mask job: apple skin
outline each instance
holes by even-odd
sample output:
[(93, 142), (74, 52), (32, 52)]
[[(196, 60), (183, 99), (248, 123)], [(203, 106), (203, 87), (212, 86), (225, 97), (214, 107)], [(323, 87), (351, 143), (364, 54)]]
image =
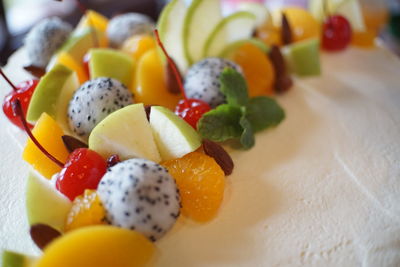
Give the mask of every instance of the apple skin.
[(43, 112), (45, 112), (56, 120), (60, 125), (64, 131), (69, 132), (69, 129), (67, 117), (67, 110), (69, 102), (74, 92), (79, 86), (79, 81), (75, 72), (60, 64), (58, 64), (51, 69), (45, 76), (43, 76), (33, 94), (29, 105), (26, 118), (28, 122), (35, 123), (39, 118)]
[(160, 106), (152, 106), (150, 114), (150, 122), (155, 140), (161, 155), (162, 160), (167, 160), (179, 158), (197, 149), (201, 144), (201, 138), (197, 132), (185, 121), (170, 110)]
[(311, 39), (303, 41), (292, 44), (284, 48), (284, 54), (289, 66), (290, 70), (296, 74), (303, 77), (308, 76), (317, 76), (321, 74), (320, 55), (320, 44), (319, 40), (315, 39)]
[(113, 78), (120, 81), (122, 83), (128, 88), (132, 83), (132, 79), (134, 72), (134, 63), (132, 58), (128, 54), (118, 51), (112, 49), (98, 48), (96, 49), (92, 49), (89, 51), (90, 59), (89, 64), (90, 74), (90, 78), (93, 79), (100, 77), (104, 77)]
[(34, 263), (35, 259), (30, 256), (29, 256), (15, 252), (6, 250), (5, 249), (2, 253), (2, 266), (7, 267), (34, 267)]
[(125, 160), (131, 158), (144, 158), (156, 162), (160, 162), (161, 159), (155, 142), (153, 137), (151, 128), (146, 116), (144, 106), (141, 102), (140, 104), (133, 104), (116, 111), (112, 113), (103, 120), (94, 128), (89, 137), (89, 148), (97, 152), (105, 158), (107, 158), (114, 154), (118, 154), (121, 160)]
[(26, 205), (28, 221), (30, 225), (39, 223), (46, 224), (63, 233), (66, 218), (72, 206), (71, 201), (66, 197), (56, 190), (55, 186), (52, 185), (50, 181), (46, 179), (36, 172), (31, 171), (28, 177), (26, 196)]

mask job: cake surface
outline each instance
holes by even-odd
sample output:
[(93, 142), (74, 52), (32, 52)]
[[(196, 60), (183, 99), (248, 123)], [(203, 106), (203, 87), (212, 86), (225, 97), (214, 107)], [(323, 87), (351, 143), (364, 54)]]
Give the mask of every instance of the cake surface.
[[(286, 118), (280, 126), (273, 130), (257, 134), (255, 147), (248, 151), (230, 150), (235, 166), (234, 173), (228, 177), (224, 203), (215, 219), (205, 224), (198, 224), (181, 217), (171, 231), (156, 244), (160, 251), (152, 263), (157, 266), (400, 266), (400, 141), (400, 60), (385, 49), (359, 50), (351, 48), (343, 52), (331, 54), (323, 53), (322, 59), (323, 73), (321, 77), (295, 80), (294, 89), (276, 99), (286, 110)], [(0, 247), (32, 254), (39, 253), (29, 237), (24, 203), (25, 183), (29, 167), (21, 158), (21, 150), (18, 145), (23, 135), (2, 116), (0, 116), (0, 142), (1, 150), (0, 181), (1, 185), (0, 234)], [(24, 50), (20, 50), (10, 60), (5, 69), (11, 80), (18, 82), (28, 78), (22, 67), (26, 61)], [(0, 80), (0, 97), (4, 96), (11, 88)]]

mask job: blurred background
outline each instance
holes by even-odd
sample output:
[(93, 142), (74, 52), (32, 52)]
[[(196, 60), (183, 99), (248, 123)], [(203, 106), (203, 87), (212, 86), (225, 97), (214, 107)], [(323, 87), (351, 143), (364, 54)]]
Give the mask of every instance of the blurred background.
[[(75, 0), (65, 0), (61, 1), (49, 0), (0, 0), (0, 65), (4, 65), (11, 54), (23, 44), (23, 39), (25, 35), (33, 25), (45, 17), (54, 16), (58, 16), (74, 25), (77, 23), (82, 14), (80, 10), (77, 6)], [(388, 47), (400, 56), (400, 0), (360, 0), (363, 6), (363, 13), (368, 29), (378, 32), (382, 40), (384, 40)], [(80, 0), (80, 2), (88, 8), (93, 9), (109, 17), (122, 13), (133, 11), (147, 14), (156, 20), (161, 9), (169, 0)], [(272, 9), (278, 8), (285, 5), (293, 5), (307, 7), (307, 0), (247, 0), (248, 1), (264, 3)], [(239, 2), (247, 1), (245, 0), (221, 0), (225, 12), (229, 12)]]

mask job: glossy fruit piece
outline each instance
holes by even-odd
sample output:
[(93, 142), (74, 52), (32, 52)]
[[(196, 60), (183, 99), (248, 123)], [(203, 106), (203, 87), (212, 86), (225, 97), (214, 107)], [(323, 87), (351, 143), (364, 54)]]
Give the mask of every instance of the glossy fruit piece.
[[(307, 10), (300, 8), (294, 7), (286, 8), (282, 11), (286, 16), (288, 20), (291, 27), (293, 40), (295, 42), (304, 40), (312, 38), (319, 38), (320, 34), (320, 25), (317, 21)], [(279, 26), (281, 22), (281, 16), (280, 14), (276, 17)]]
[(146, 52), (155, 48), (156, 48), (156, 43), (153, 37), (152, 37), (148, 35), (135, 35), (125, 41), (122, 47), (122, 51), (126, 52), (126, 53), (130, 54), (135, 61), (139, 60), (141, 56), (145, 54)]
[(85, 190), (84, 194), (80, 196), (76, 197), (72, 204), (71, 210), (68, 214), (65, 227), (65, 231), (73, 230), (81, 227), (93, 225), (105, 224), (105, 210), (95, 190)]
[(186, 99), (188, 100), (183, 100), (179, 101), (179, 102), (175, 109), (175, 114), (176, 114), (182, 118), (195, 129), (197, 129), (197, 124), (198, 120), (202, 117), (203, 114), (211, 110), (210, 106), (205, 102), (201, 100), (197, 99)]
[(36, 260), (35, 258), (30, 256), (11, 251), (4, 250), (2, 253), (2, 266), (5, 267), (34, 267), (34, 264)]
[[(66, 162), (69, 155), (69, 153), (62, 140), (64, 133), (55, 120), (46, 113), (43, 113), (40, 117), (32, 131), (33, 134), (41, 145), (53, 156), (61, 162)], [(56, 173), (62, 169), (58, 165), (51, 160), (40, 150), (36, 146), (29, 138), (22, 154), (23, 159), (32, 165), (32, 167), (44, 176), (49, 179)]]
[(248, 87), (249, 96), (251, 97), (263, 95), (272, 95), (274, 92), (273, 87), (275, 80), (275, 71), (273, 66), (270, 60), (265, 53), (256, 46), (250, 43), (246, 43), (240, 47), (233, 53), (231, 58), (235, 62), (240, 65), (243, 71)]
[[(15, 99), (19, 99), (23, 109), (24, 117), (26, 115), (31, 98), (36, 87), (39, 81), (35, 79), (29, 80), (21, 83), (16, 87), (16, 91), (10, 92), (5, 98), (3, 102), (3, 112), (12, 123), (18, 127), (23, 130), (24, 129), (22, 125), (21, 121), (19, 117), (14, 115), (12, 108), (12, 104)], [(29, 126), (33, 127), (32, 125)]]
[(73, 57), (66, 52), (60, 52), (57, 56), (57, 60), (56, 64), (61, 64), (76, 72), (76, 73), (78, 77), (80, 85), (88, 80), (88, 76), (86, 72), (83, 67), (83, 65), (75, 61)]
[(213, 158), (199, 152), (192, 152), (179, 159), (170, 160), (162, 163), (174, 178), (180, 191), (182, 206), (182, 213), (187, 216), (199, 222), (206, 222), (213, 218), (217, 213), (223, 199), (224, 192), (225, 176), (223, 171)]
[(72, 201), (78, 196), (84, 193), (85, 189), (96, 189), (100, 180), (107, 170), (107, 163), (99, 154), (92, 150), (85, 148), (80, 148), (73, 151), (70, 155), (67, 162), (61, 172), (57, 175), (56, 186), (57, 189)]
[(87, 27), (93, 27), (98, 30), (102, 32), (106, 32), (107, 27), (108, 23), (108, 19), (104, 16), (92, 10), (88, 10), (85, 15), (86, 16), (83, 16), (77, 27), (77, 29), (79, 29)]
[(324, 23), (323, 28), (322, 45), (323, 49), (330, 51), (339, 51), (344, 49), (350, 44), (351, 40), (352, 32), (350, 24), (346, 18), (342, 16), (338, 15), (334, 15), (327, 18), (326, 22)]
[(368, 31), (362, 32), (353, 32), (352, 35), (351, 44), (358, 47), (365, 48), (371, 48), (375, 47), (375, 44), (376, 32), (367, 30)]
[(257, 28), (256, 33), (257, 38), (261, 39), (266, 45), (270, 46), (277, 45), (275, 46), (280, 46), (282, 45), (282, 41), (281, 32), (280, 28), (272, 26), (269, 24), (267, 25), (262, 25), (261, 27)]
[(34, 267), (70, 267), (74, 266), (95, 267), (108, 267), (112, 266), (125, 267), (130, 267), (143, 266), (148, 263), (154, 253), (155, 249), (153, 243), (143, 236), (135, 231), (109, 226), (90, 226), (73, 231), (56, 240), (46, 247), (45, 252)]
[(144, 54), (139, 61), (136, 70), (136, 75), (135, 84), (133, 87), (133, 92), (135, 97), (135, 101), (144, 103), (146, 105), (160, 105), (168, 108), (174, 111), (174, 109), (181, 97), (178, 95), (171, 94), (168, 90), (165, 75), (165, 68), (159, 54), (156, 49), (153, 49)]

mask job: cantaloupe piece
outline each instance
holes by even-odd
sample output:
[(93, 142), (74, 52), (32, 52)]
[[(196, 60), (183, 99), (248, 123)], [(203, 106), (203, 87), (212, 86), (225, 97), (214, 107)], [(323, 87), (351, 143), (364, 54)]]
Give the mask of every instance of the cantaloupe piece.
[(75, 266), (88, 267), (108, 267), (112, 266), (119, 267), (127, 267), (144, 266), (151, 258), (155, 250), (154, 244), (138, 232), (112, 226), (89, 226), (68, 233), (62, 237), (54, 241), (45, 248), (43, 256), (34, 267), (71, 267)]
[[(37, 122), (32, 132), (38, 141), (50, 154), (63, 163), (65, 163), (68, 157), (69, 153), (62, 140), (63, 132), (61, 128), (53, 118), (46, 113), (43, 113)], [(58, 165), (51, 160), (40, 150), (36, 146), (33, 141), (29, 139), (24, 149), (22, 157), (26, 161), (32, 165), (34, 169), (35, 169), (45, 177), (49, 179), (56, 173), (62, 169)]]

